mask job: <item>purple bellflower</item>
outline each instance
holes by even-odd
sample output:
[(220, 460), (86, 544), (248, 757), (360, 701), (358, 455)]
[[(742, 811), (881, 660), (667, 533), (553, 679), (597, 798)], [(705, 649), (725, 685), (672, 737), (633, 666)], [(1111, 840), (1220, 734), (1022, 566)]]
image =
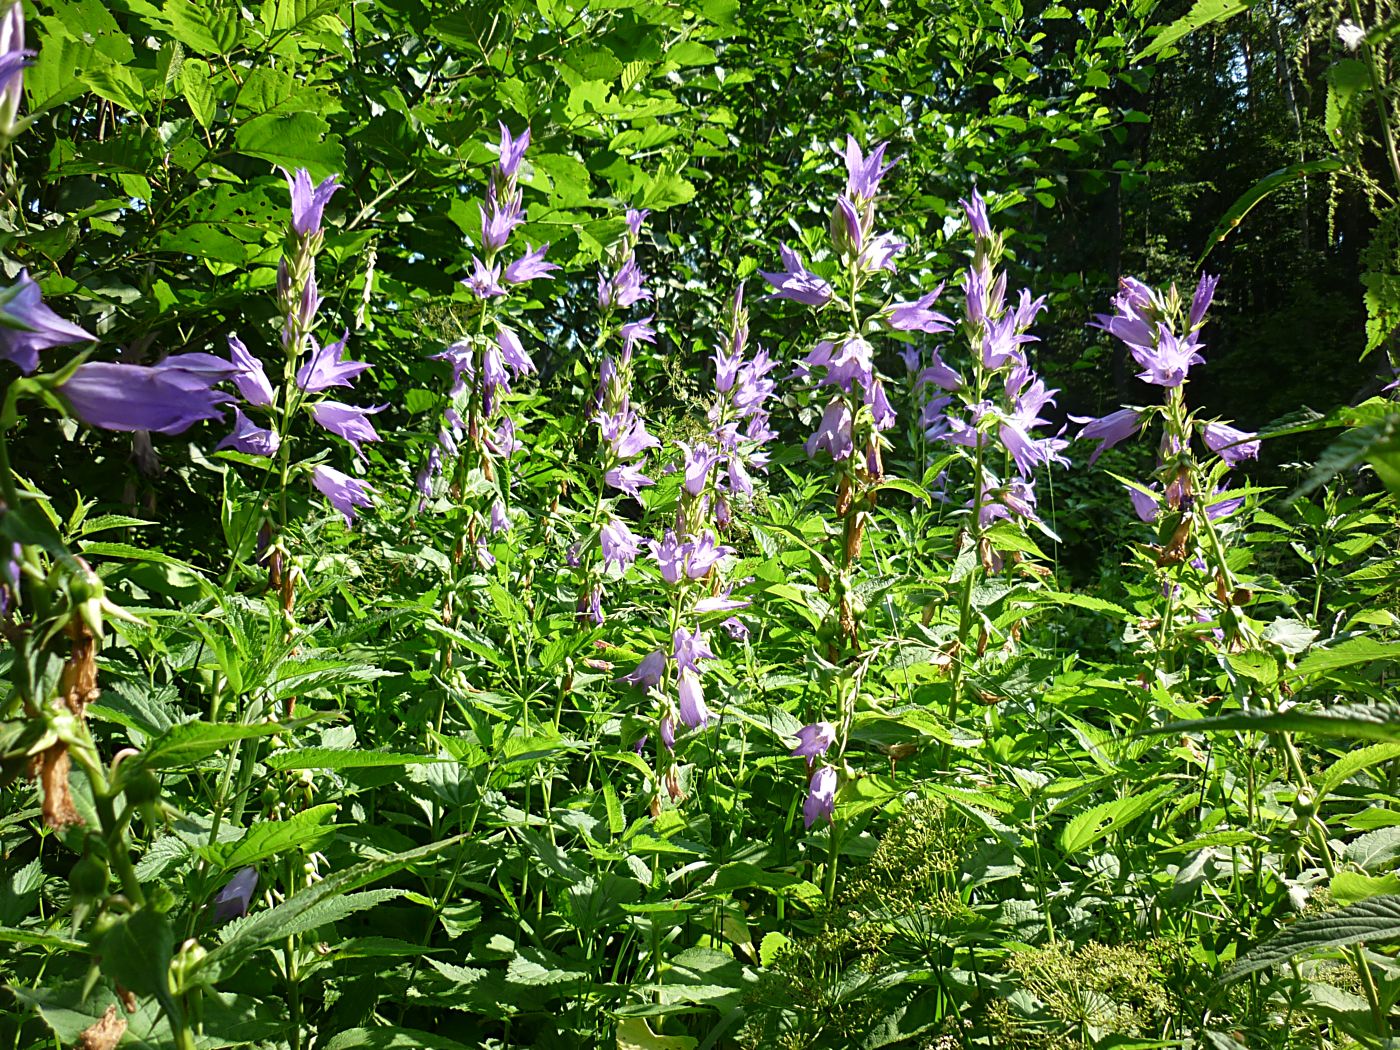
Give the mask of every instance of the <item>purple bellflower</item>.
[(25, 48), (25, 28), (22, 2), (14, 0), (0, 21), (0, 132), (12, 138), (19, 130), (18, 110), (23, 99), (23, 69), (31, 63), (34, 52)]
[(533, 249), (527, 242), (525, 254), (506, 266), (502, 279), (508, 284), (517, 284), (538, 279), (550, 279), (553, 272), (560, 269), (558, 265), (545, 261), (545, 254), (549, 247), (548, 243), (542, 245), (537, 249)]
[(274, 455), (280, 446), (280, 438), (276, 432), (256, 425), (239, 408), (235, 407), (235, 429), (218, 444), (217, 449), (230, 448), (242, 453), (270, 457)]
[(336, 342), (321, 346), (312, 338), (311, 343), (311, 355), (298, 371), (296, 377), (297, 384), (306, 393), (319, 393), (336, 386), (350, 387), (356, 377), (372, 366), (366, 363), (345, 359), (348, 330)]
[(255, 868), (249, 866), (241, 869), (223, 886), (213, 901), (213, 918), (217, 924), (246, 915), (259, 882), (258, 874)]
[(270, 407), (274, 399), (274, 393), (265, 371), (261, 363), (233, 333), (227, 337), (232, 363), (238, 367), (239, 371), (233, 378), (233, 383), (248, 404), (255, 407)]
[(1224, 423), (1212, 422), (1204, 425), (1202, 429), (1202, 439), (1210, 450), (1218, 454), (1231, 469), (1249, 458), (1257, 458), (1261, 446), (1256, 433), (1243, 431)]
[(369, 507), (373, 505), (372, 494), (374, 490), (365, 482), (325, 465), (317, 465), (313, 471), (313, 484), (345, 518), (347, 526), (354, 523), (356, 507)]
[(817, 308), (824, 306), (832, 297), (832, 287), (824, 280), (806, 269), (800, 257), (784, 242), (780, 247), (780, 255), (786, 269), (782, 272), (758, 272), (775, 290), (768, 298), (784, 298)]
[(639, 552), (639, 541), (623, 520), (612, 519), (602, 528), (600, 541), (604, 559), (604, 565), (615, 564), (620, 572), (636, 560)]
[(321, 233), (324, 208), (339, 187), (337, 175), (332, 175), (314, 187), (309, 173), (305, 168), (298, 168), (294, 175), (283, 170), (291, 194), (292, 230), (302, 239)]
[(328, 400), (319, 402), (311, 407), (310, 412), (315, 421), (326, 430), (350, 443), (358, 457), (362, 455), (361, 443), (382, 440), (367, 416), (389, 407), (385, 405), (368, 408), (362, 408)]
[(790, 751), (791, 756), (808, 758), (809, 767), (817, 756), (824, 756), (836, 739), (836, 728), (828, 721), (820, 721), (801, 727), (797, 734), (798, 745)]
[(150, 431), (168, 434), (178, 434), (200, 420), (223, 418), (222, 406), (228, 396), (215, 392), (209, 378), (178, 369), (95, 362), (88, 362), (80, 365), (57, 389), (77, 418), (90, 426), (115, 431)]
[(710, 714), (704, 699), (703, 688), (697, 674), (690, 670), (684, 669), (679, 672), (677, 685), (679, 716), (684, 724), (692, 728), (701, 728), (708, 724)]
[(1090, 466), (1108, 449), (1125, 440), (1141, 429), (1143, 422), (1142, 413), (1134, 409), (1124, 408), (1099, 418), (1076, 416), (1069, 417), (1072, 421), (1083, 425), (1076, 437), (1081, 440), (1098, 440), (1099, 444), (1087, 461)]
[(502, 176), (508, 180), (516, 178), (519, 166), (530, 143), (530, 128), (526, 128), (519, 137), (513, 138), (507, 125), (498, 121), (501, 134), (497, 166)]
[(623, 676), (622, 680), (647, 688), (658, 686), (665, 672), (667, 664), (667, 657), (663, 650), (656, 650), (646, 655), (631, 674)]
[(42, 302), (40, 286), (28, 275), (27, 270), (21, 270), (17, 282), (7, 289), (0, 289), (0, 359), (11, 360), (24, 374), (30, 374), (39, 366), (39, 351), (79, 342), (95, 341), (96, 337), (59, 316)]
[(852, 136), (848, 135), (845, 149), (842, 153), (847, 171), (847, 194), (850, 198), (868, 201), (877, 195), (882, 177), (895, 166), (896, 161), (882, 164), (888, 143), (877, 144), (868, 155), (863, 154), (857, 140)]
[(829, 765), (823, 765), (812, 774), (803, 808), (805, 826), (809, 829), (820, 820), (832, 821), (834, 812), (836, 791), (838, 786), (838, 775), (836, 769)]

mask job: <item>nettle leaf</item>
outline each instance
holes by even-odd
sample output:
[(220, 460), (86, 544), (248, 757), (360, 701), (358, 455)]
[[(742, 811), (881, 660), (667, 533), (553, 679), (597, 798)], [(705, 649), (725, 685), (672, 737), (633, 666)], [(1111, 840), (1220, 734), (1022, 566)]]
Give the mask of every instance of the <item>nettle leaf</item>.
[(273, 724), (240, 725), (236, 724), (213, 724), (200, 721), (175, 726), (157, 738), (138, 756), (130, 760), (152, 770), (194, 765), (236, 742), (263, 737), (288, 731), (288, 726)]
[(199, 3), (194, 0), (166, 0), (161, 10), (174, 38), (199, 53), (221, 56), (232, 52), (238, 44), (240, 33), (239, 7), (205, 0)]
[(280, 770), (322, 769), (327, 770), (394, 767), (413, 765), (432, 765), (442, 761), (432, 756), (398, 753), (350, 748), (299, 748), (269, 755), (263, 761), (270, 768)]
[(334, 836), (338, 825), (328, 824), (339, 808), (335, 803), (328, 803), (300, 812), (282, 821), (262, 821), (249, 828), (240, 839), (232, 843), (217, 843), (201, 847), (197, 853), (223, 871), (240, 868), (290, 850), (313, 851), (319, 849)]
[(1400, 895), (1389, 894), (1366, 899), (1336, 911), (1313, 918), (1295, 922), (1239, 960), (1226, 974), (1224, 980), (1228, 983), (1288, 961), (1301, 954), (1329, 948), (1345, 947), (1363, 942), (1384, 942), (1400, 938)]
[(1074, 817), (1062, 830), (1059, 837), (1060, 849), (1069, 854), (1080, 852), (1095, 842), (1150, 811), (1163, 799), (1175, 791), (1171, 786), (1162, 786), (1143, 794), (1101, 803)]

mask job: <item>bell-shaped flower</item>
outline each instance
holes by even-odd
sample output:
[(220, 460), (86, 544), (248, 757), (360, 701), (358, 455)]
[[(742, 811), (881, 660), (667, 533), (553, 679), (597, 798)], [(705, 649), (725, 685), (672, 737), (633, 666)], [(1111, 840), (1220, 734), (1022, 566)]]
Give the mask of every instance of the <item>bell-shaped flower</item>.
[(500, 282), (501, 278), (499, 262), (488, 265), (474, 255), (472, 260), (473, 266), (471, 275), (460, 282), (479, 299), (504, 296), (507, 292)]
[(698, 539), (686, 544), (685, 573), (691, 580), (699, 580), (706, 576), (717, 563), (726, 556), (733, 553), (733, 549), (717, 543), (714, 533), (706, 529)]
[(550, 279), (553, 272), (560, 269), (558, 265), (545, 261), (545, 255), (549, 247), (548, 243), (543, 244), (537, 249), (532, 248), (527, 241), (525, 254), (506, 266), (502, 279), (508, 284), (518, 284), (537, 279)]
[(248, 404), (255, 407), (269, 407), (273, 403), (274, 393), (265, 371), (261, 363), (233, 333), (227, 337), (232, 362), (238, 369), (238, 373), (233, 376), (233, 383)]
[(510, 180), (516, 177), (519, 166), (530, 143), (530, 128), (526, 128), (519, 137), (512, 137), (510, 130), (504, 122), (498, 122), (501, 134), (498, 152), (497, 168), (503, 178)]
[(786, 270), (781, 272), (769, 272), (759, 271), (761, 276), (775, 289), (769, 298), (785, 298), (810, 306), (820, 308), (832, 298), (832, 290), (828, 282), (806, 269), (800, 258), (785, 242), (780, 247), (780, 255)]
[(490, 512), (489, 526), (493, 535), (499, 535), (510, 531), (512, 525), (506, 508), (503, 502), (498, 499), (493, 502)]
[(888, 143), (880, 143), (873, 147), (868, 155), (864, 154), (855, 138), (848, 135), (843, 156), (848, 175), (846, 190), (849, 197), (868, 201), (876, 197), (882, 177), (895, 166), (896, 160), (884, 165), (883, 160)]
[(319, 393), (336, 386), (350, 387), (357, 376), (372, 367), (367, 363), (349, 360), (345, 357), (348, 329), (340, 339), (322, 347), (312, 338), (310, 356), (297, 372), (296, 379), (298, 386), (306, 393)]
[(248, 866), (240, 869), (220, 890), (213, 900), (213, 918), (216, 923), (224, 922), (246, 915), (259, 882), (258, 874), (254, 867)]
[(77, 418), (90, 426), (115, 431), (149, 431), (171, 434), (179, 433), (201, 420), (222, 418), (221, 405), (227, 402), (228, 396), (214, 391), (212, 381), (179, 369), (96, 362), (80, 364), (57, 389)]
[(799, 744), (789, 752), (794, 757), (806, 757), (809, 761), (809, 766), (814, 758), (824, 755), (836, 740), (836, 728), (828, 721), (819, 721), (802, 727), (796, 735)]
[(803, 808), (805, 826), (809, 829), (820, 820), (831, 821), (834, 813), (835, 797), (838, 785), (838, 775), (836, 769), (829, 765), (822, 765), (812, 775)]
[(8, 288), (0, 290), (0, 359), (10, 360), (25, 374), (31, 374), (38, 367), (39, 351), (79, 342), (95, 341), (96, 337), (62, 318), (43, 303), (39, 285), (22, 269), (16, 282)]
[(701, 630), (697, 628), (694, 632), (688, 632), (683, 626), (677, 628), (673, 634), (673, 649), (672, 656), (679, 669), (699, 673), (699, 660), (715, 659), (715, 655)]
[(276, 432), (255, 425), (239, 408), (235, 407), (235, 429), (218, 444), (217, 449), (230, 448), (246, 454), (270, 457), (274, 455), (280, 446), (280, 438)]
[(1217, 453), (1231, 469), (1249, 458), (1257, 458), (1260, 448), (1260, 442), (1256, 433), (1243, 431), (1224, 423), (1213, 422), (1204, 424), (1202, 431), (1203, 441), (1211, 451)]
[(1075, 416), (1068, 417), (1074, 422), (1084, 424), (1076, 436), (1079, 440), (1098, 440), (1099, 444), (1087, 461), (1090, 466), (1107, 450), (1130, 437), (1141, 429), (1143, 422), (1141, 412), (1133, 409), (1124, 408), (1099, 418)]
[(683, 489), (692, 496), (699, 496), (704, 489), (711, 469), (719, 458), (719, 454), (707, 445), (702, 444), (693, 449), (687, 442), (678, 441), (677, 444), (684, 454), (684, 476)]
[(653, 480), (642, 472), (640, 464), (630, 463), (609, 469), (605, 475), (605, 483), (611, 487), (634, 497), (638, 497), (640, 488), (654, 484)]
[(283, 170), (291, 194), (292, 228), (297, 236), (305, 238), (321, 232), (324, 208), (336, 191), (341, 187), (338, 182), (339, 175), (332, 175), (314, 187), (309, 173), (305, 168), (298, 168), (294, 175)]
[(662, 542), (648, 540), (648, 546), (662, 576), (667, 583), (674, 584), (679, 582), (685, 571), (684, 561), (687, 553), (686, 547), (678, 539), (673, 530), (668, 530)]
[(639, 553), (639, 540), (623, 520), (613, 518), (603, 526), (599, 537), (605, 565), (615, 564), (620, 572), (635, 561)]
[(665, 672), (667, 661), (666, 653), (659, 649), (648, 654), (630, 674), (623, 676), (622, 680), (647, 688), (653, 687), (659, 684)]
[(684, 724), (692, 728), (701, 728), (708, 724), (710, 714), (704, 699), (702, 683), (694, 671), (684, 669), (679, 672), (677, 687), (679, 717)]
[(375, 442), (382, 439), (367, 417), (388, 408), (387, 404), (370, 408), (362, 408), (333, 401), (321, 401), (311, 407), (310, 412), (314, 420), (323, 428), (351, 444), (357, 456), (362, 455), (361, 445), (365, 442)]
[(23, 69), (29, 65), (35, 53), (25, 48), (25, 28), (22, 2), (14, 0), (0, 21), (0, 133), (12, 138), (21, 129), (17, 113), (24, 98)]
[(853, 451), (852, 422), (850, 410), (843, 399), (837, 398), (827, 406), (815, 432), (807, 439), (804, 447), (808, 457), (815, 457), (819, 451), (827, 451), (836, 462), (849, 457)]
[(375, 490), (365, 482), (325, 465), (318, 465), (313, 470), (313, 485), (331, 502), (332, 506), (344, 516), (347, 526), (354, 522), (356, 507), (369, 507), (373, 505), (372, 495)]
[(633, 255), (629, 255), (617, 272), (610, 277), (600, 275), (598, 286), (598, 303), (602, 309), (627, 308), (639, 301), (652, 299), (652, 294), (643, 284), (644, 278)]
[(948, 317), (932, 308), (945, 286), (941, 283), (936, 289), (911, 302), (897, 302), (888, 307), (883, 314), (887, 327), (897, 331), (918, 331), (930, 334), (946, 333), (952, 329), (952, 322)]
[(960, 199), (959, 203), (963, 209), (974, 238), (981, 239), (989, 238), (992, 234), (987, 207), (984, 200), (975, 189), (970, 195), (970, 199)]

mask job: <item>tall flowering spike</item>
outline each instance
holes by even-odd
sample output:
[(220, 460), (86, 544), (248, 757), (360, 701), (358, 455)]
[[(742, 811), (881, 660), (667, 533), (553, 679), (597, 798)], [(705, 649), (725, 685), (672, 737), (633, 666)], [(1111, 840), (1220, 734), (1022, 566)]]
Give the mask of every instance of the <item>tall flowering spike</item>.
[(21, 270), (16, 284), (0, 291), (0, 359), (12, 361), (24, 374), (30, 374), (38, 367), (40, 351), (79, 342), (95, 341), (96, 337), (62, 318), (42, 302), (40, 286), (28, 275), (27, 270)]
[(501, 136), (499, 146), (498, 170), (505, 179), (514, 179), (517, 175), (519, 166), (530, 143), (530, 130), (527, 126), (519, 137), (513, 137), (507, 125), (503, 122), (499, 122)]
[(25, 31), (23, 10), (21, 0), (14, 0), (0, 20), (0, 133), (13, 137), (18, 132), (20, 125), (18, 114), (23, 98), (23, 69), (31, 63), (34, 52), (25, 48)]
[(57, 389), (77, 418), (90, 426), (113, 431), (150, 431), (168, 434), (180, 433), (199, 421), (223, 418), (222, 406), (229, 398), (213, 390), (213, 381), (179, 369), (92, 362), (80, 365)]
[(323, 210), (337, 190), (341, 188), (338, 175), (332, 175), (317, 185), (313, 185), (309, 172), (304, 168), (300, 168), (293, 174), (282, 171), (288, 183), (291, 196), (292, 230), (298, 237), (307, 238), (322, 232)]
[(849, 134), (843, 155), (847, 171), (847, 193), (849, 197), (865, 200), (873, 199), (877, 194), (882, 177), (894, 167), (896, 162), (882, 163), (888, 143), (877, 144), (868, 155), (863, 154), (857, 140)]
[(780, 247), (780, 256), (786, 269), (781, 272), (758, 272), (774, 289), (769, 298), (784, 298), (817, 308), (824, 306), (831, 298), (833, 293), (830, 284), (805, 268), (800, 257), (785, 242)]
[(348, 330), (339, 340), (323, 347), (312, 340), (312, 353), (296, 374), (297, 385), (306, 393), (319, 393), (336, 386), (350, 387), (357, 376), (371, 367), (368, 363), (349, 360), (345, 355)]
[(838, 775), (836, 769), (829, 765), (823, 765), (814, 772), (810, 780), (808, 793), (803, 806), (804, 824), (809, 829), (820, 820), (831, 822), (834, 814), (835, 798), (838, 782)]
[(317, 465), (313, 471), (313, 484), (331, 503), (333, 507), (343, 515), (347, 526), (353, 524), (356, 516), (356, 508), (366, 508), (372, 506), (374, 489), (365, 482), (325, 465)]

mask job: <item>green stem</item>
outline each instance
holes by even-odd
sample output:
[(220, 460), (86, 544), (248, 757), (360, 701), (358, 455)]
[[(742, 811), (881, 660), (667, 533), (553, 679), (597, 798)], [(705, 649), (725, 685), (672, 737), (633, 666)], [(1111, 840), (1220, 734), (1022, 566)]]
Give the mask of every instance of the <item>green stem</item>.
[[(1397, 151), (1395, 136), (1392, 127), (1388, 101), (1384, 93), (1381, 71), (1375, 50), (1368, 41), (1362, 41), (1368, 73), (1378, 112), (1388, 161), (1397, 186), (1400, 187), (1400, 155)], [(1351, 0), (1350, 5), (1354, 21), (1357, 26), (1364, 26), (1364, 21), (1359, 0)]]

